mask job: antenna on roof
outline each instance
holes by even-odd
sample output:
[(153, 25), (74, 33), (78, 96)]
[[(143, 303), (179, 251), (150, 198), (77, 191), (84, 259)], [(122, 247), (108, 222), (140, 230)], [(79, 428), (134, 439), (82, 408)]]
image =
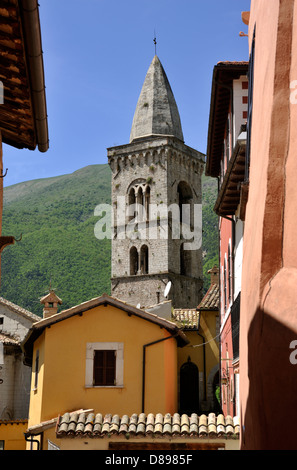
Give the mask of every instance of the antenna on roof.
[(51, 293), (49, 292), (54, 291), (58, 290), (56, 288), (52, 286), (52, 277), (50, 274), (49, 286), (48, 290), (44, 291), (47, 293)]
[(172, 286), (172, 285), (171, 281), (169, 281), (166, 286), (164, 292), (164, 297), (167, 298)]
[(154, 29), (154, 37), (153, 41), (155, 46), (155, 55), (157, 55), (157, 44), (156, 33)]

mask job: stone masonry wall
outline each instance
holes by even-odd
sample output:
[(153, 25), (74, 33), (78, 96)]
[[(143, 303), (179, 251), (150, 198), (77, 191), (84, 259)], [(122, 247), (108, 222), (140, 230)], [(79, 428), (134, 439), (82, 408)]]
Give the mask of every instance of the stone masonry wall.
[[(180, 182), (184, 182), (191, 188), (192, 204), (201, 204), (201, 179), (204, 163), (203, 156), (198, 152), (186, 146), (179, 139), (163, 137), (155, 138), (108, 149), (108, 158), (112, 173), (112, 205), (116, 222), (115, 235), (112, 241), (112, 295), (133, 304), (143, 303), (147, 306), (157, 304), (160, 274), (164, 275), (171, 274), (175, 275), (175, 297), (178, 291), (179, 304), (183, 302), (182, 307), (187, 307), (189, 303), (196, 303), (202, 277), (202, 261), (201, 250), (189, 250), (186, 256), (189, 261), (186, 275), (181, 277), (180, 246), (185, 240), (166, 237), (167, 222), (164, 226), (164, 215), (167, 215), (167, 207), (173, 204), (178, 205), (178, 186)], [(127, 237), (127, 219), (120, 219), (129, 205), (129, 191), (132, 186), (137, 188), (141, 187), (144, 192), (149, 186), (150, 194), (150, 203), (154, 205), (156, 210), (165, 210), (136, 225), (135, 221), (129, 224), (131, 231)], [(140, 254), (142, 245), (148, 246), (148, 273), (131, 276), (130, 265), (130, 250), (134, 245)], [(159, 300), (162, 301), (162, 293)]]

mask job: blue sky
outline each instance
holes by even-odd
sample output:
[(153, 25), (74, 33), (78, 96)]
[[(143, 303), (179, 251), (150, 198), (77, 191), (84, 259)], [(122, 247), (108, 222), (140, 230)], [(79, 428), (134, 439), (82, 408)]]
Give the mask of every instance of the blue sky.
[(107, 147), (129, 143), (130, 130), (137, 101), (147, 71), (155, 53), (153, 39), (155, 30), (157, 38), (157, 53), (163, 65), (171, 85), (179, 110), (186, 144), (206, 154), (211, 85), (213, 68), (217, 62), (228, 60), (248, 60), (248, 38), (239, 36), (240, 31), (247, 33), (247, 27), (241, 22), (241, 12), (250, 10), (250, 0), (43, 0), (39, 0), (45, 73), (50, 143), (50, 150), (44, 154), (37, 151), (20, 150), (4, 145), (4, 168), (8, 168), (8, 173), (4, 181), (5, 186), (29, 180), (67, 174), (89, 165), (107, 163)]

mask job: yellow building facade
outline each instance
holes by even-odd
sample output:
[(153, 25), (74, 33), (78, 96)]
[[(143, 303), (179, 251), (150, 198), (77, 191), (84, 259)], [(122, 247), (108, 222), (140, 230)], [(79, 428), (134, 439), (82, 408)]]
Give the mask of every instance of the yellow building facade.
[(190, 413), (194, 411), (201, 413), (206, 412), (220, 412), (220, 406), (216, 397), (216, 390), (219, 385), (219, 296), (218, 273), (217, 268), (215, 267), (208, 272), (211, 276), (211, 283), (209, 288), (197, 309), (177, 309), (173, 311), (173, 318), (182, 328), (189, 342), (185, 347), (178, 349), (179, 400), (179, 411)]
[[(206, 364), (206, 372), (210, 371), (213, 359), (208, 352), (206, 363), (202, 348), (196, 348), (198, 331), (186, 331), (185, 324), (181, 328), (180, 321), (172, 314), (172, 322), (154, 314), (134, 307), (107, 295), (98, 298), (43, 319), (33, 325), (23, 344), (25, 362), (32, 367), (32, 375), (29, 418), (26, 432), (27, 450), (74, 450), (165, 449), (203, 449), (238, 448), (238, 424), (228, 417), (218, 416), (214, 413), (198, 413), (200, 409), (179, 410), (181, 370), (183, 363), (188, 361), (189, 350), (193, 361), (198, 362), (198, 369), (203, 372), (201, 361)], [(207, 331), (212, 335), (213, 325), (205, 324), (201, 312), (196, 311), (195, 319), (199, 318), (199, 331), (207, 338)]]
[[(174, 413), (178, 406), (177, 349), (186, 345), (188, 341), (185, 334), (173, 323), (119, 301), (104, 294), (103, 296), (37, 322), (31, 329), (23, 345), (26, 363), (32, 365), (32, 378), (28, 427), (36, 426), (70, 410), (97, 409), (103, 414), (114, 413), (119, 415), (145, 412), (158, 413)], [(113, 384), (96, 385), (94, 381), (94, 358), (98, 350), (99, 354), (114, 355), (114, 370)]]
[(0, 450), (19, 450), (23, 451), (26, 450), (26, 443), (24, 435), (27, 430), (28, 424), (28, 420), (15, 420), (13, 421), (9, 420), (0, 420)]

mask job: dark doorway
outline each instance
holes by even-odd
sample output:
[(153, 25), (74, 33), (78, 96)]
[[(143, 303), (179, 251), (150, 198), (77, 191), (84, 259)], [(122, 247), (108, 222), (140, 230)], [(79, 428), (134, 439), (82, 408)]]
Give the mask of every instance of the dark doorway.
[(192, 413), (199, 413), (199, 374), (198, 367), (192, 362), (190, 356), (187, 362), (181, 366), (180, 373), (180, 414), (184, 413), (189, 415)]

